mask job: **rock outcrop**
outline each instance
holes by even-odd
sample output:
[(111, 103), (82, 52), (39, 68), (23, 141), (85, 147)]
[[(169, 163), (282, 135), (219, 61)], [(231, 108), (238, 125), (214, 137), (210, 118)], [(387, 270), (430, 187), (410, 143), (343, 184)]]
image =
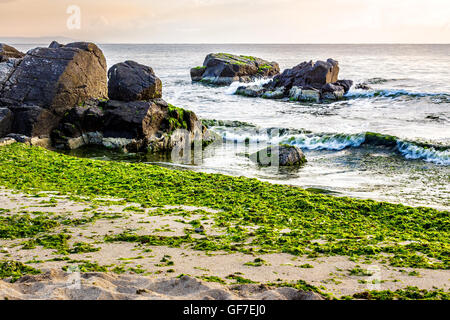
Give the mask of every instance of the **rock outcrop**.
[(296, 166), (301, 165), (307, 162), (306, 158), (301, 149), (297, 147), (288, 145), (281, 145), (277, 146), (270, 146), (251, 155), (249, 159), (263, 166)]
[(191, 69), (191, 75), (192, 81), (200, 81), (206, 83), (218, 85), (228, 85), (235, 81), (244, 82), (250, 82), (259, 79), (272, 77), (280, 73), (280, 69), (278, 63), (274, 62), (270, 62), (256, 57), (249, 56), (235, 55), (224, 53), (212, 53), (206, 57), (202, 66)]
[(152, 68), (137, 63), (133, 61), (128, 61), (116, 64), (109, 69), (108, 74), (108, 90), (109, 98), (114, 100), (129, 101), (149, 100), (163, 97), (162, 96), (162, 82), (155, 74)]
[(5, 62), (9, 60), (11, 58), (23, 58), (23, 57), (25, 54), (10, 46), (3, 43), (0, 43), (0, 62)]
[(49, 135), (52, 129), (56, 127), (60, 119), (66, 111), (90, 98), (107, 98), (106, 60), (101, 50), (93, 43), (78, 42), (56, 47), (31, 49), (22, 59), (11, 59), (0, 64), (0, 104), (9, 108), (13, 111), (15, 119), (12, 132), (28, 135)]
[(5, 136), (9, 133), (11, 132), (13, 119), (13, 113), (7, 108), (0, 108), (0, 138)]
[(29, 51), (13, 72), (2, 88), (0, 101), (5, 105), (37, 105), (57, 114), (61, 115), (67, 110), (89, 98), (107, 98), (106, 60), (101, 50), (93, 43), (78, 42), (69, 44), (58, 48), (37, 48)]
[(19, 106), (10, 106), (10, 110), (14, 113), (14, 119), (12, 123), (12, 132), (30, 137), (48, 137), (50, 130), (58, 124), (60, 117), (56, 115), (49, 110), (39, 106), (34, 106), (23, 105)]
[[(182, 144), (187, 145), (199, 140), (203, 144), (211, 142), (215, 138), (199, 120), (193, 112), (175, 107), (162, 100), (162, 84), (151, 68), (132, 61), (116, 64), (109, 70), (110, 88), (109, 100), (105, 57), (100, 49), (93, 43), (72, 43), (65, 46), (53, 41), (49, 48), (38, 48), (31, 50), (21, 58), (10, 57), (0, 64), (0, 138), (6, 136), (20, 142), (43, 145), (50, 143), (59, 148), (75, 149), (85, 145), (101, 145), (126, 151), (168, 151)], [(10, 46), (5, 52), (15, 52)]]
[(62, 120), (60, 126), (52, 133), (52, 139), (58, 148), (75, 149), (85, 145), (102, 145), (109, 148), (120, 149), (129, 152), (148, 151), (155, 152), (171, 150), (180, 143), (184, 143), (187, 139), (191, 145), (195, 141), (212, 142), (213, 137), (193, 112), (175, 107), (160, 99), (156, 99), (148, 101), (133, 101), (129, 102), (113, 100), (105, 101), (91, 101), (85, 105), (73, 108)]
[(243, 86), (239, 88), (236, 93), (242, 95), (253, 97), (259, 97), (275, 99), (286, 98), (295, 101), (304, 101), (319, 102), (325, 100), (335, 100), (343, 98), (344, 94), (349, 91), (353, 83), (351, 80), (338, 80), (339, 70), (339, 63), (331, 58), (326, 61), (308, 62), (304, 62), (290, 69), (285, 70), (283, 73), (276, 76), (270, 82), (263, 85), (253, 86)]

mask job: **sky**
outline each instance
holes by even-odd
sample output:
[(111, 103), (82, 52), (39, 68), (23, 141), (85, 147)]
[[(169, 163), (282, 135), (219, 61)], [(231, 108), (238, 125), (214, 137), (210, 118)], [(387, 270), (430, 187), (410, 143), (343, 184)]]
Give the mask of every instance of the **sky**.
[(450, 0), (0, 0), (0, 38), (23, 37), (61, 37), (103, 43), (450, 43)]

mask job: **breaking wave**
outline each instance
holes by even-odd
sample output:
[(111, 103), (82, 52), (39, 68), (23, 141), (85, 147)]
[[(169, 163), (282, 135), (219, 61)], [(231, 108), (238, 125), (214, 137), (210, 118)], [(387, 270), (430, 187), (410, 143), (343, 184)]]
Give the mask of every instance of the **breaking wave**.
[(450, 94), (446, 93), (435, 93), (417, 92), (413, 92), (402, 89), (391, 89), (369, 90), (353, 89), (348, 92), (345, 96), (347, 98), (354, 98), (352, 99), (361, 98), (374, 98), (378, 97), (391, 98), (406, 97), (419, 98), (428, 97), (435, 98), (439, 98), (445, 101), (450, 102)]
[(232, 128), (216, 127), (212, 129), (220, 134), (225, 141), (236, 143), (250, 143), (287, 144), (296, 146), (306, 150), (328, 150), (337, 151), (349, 148), (357, 148), (364, 145), (375, 146), (381, 146), (400, 154), (406, 159), (421, 160), (440, 165), (450, 165), (450, 146), (445, 146), (435, 145), (419, 142), (402, 140), (394, 136), (387, 135), (370, 132), (366, 132), (357, 134), (337, 134), (315, 133), (303, 133), (297, 130), (277, 129), (271, 129), (257, 130), (250, 128)]
[(229, 95), (234, 95), (239, 87), (247, 87), (256, 85), (257, 86), (261, 86), (271, 81), (271, 79), (261, 79), (251, 82), (245, 83), (236, 81), (231, 84), (226, 90), (225, 93)]

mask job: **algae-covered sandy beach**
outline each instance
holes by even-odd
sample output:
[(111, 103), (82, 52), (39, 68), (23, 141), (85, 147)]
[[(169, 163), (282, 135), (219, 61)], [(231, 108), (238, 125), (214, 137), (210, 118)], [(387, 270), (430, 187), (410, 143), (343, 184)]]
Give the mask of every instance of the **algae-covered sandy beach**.
[[(316, 313), (326, 309), (336, 315), (347, 304), (342, 300), (450, 300), (450, 73), (449, 44), (413, 44), (395, 39), (391, 26), (363, 31), (370, 19), (358, 10), (366, 5), (347, 0), (345, 6), (318, 1), (235, 1), (195, 1), (195, 11), (189, 10), (189, 0), (164, 3), (164, 10), (158, 12), (159, 1), (110, 2), (94, 9), (87, 0), (83, 6), (54, 4), (42, 16), (36, 13), (46, 6), (34, 3), (30, 21), (39, 16), (37, 32), (44, 34), (46, 21), (52, 21), (52, 35), (64, 19), (42, 19), (61, 9), (69, 15), (69, 37), (30, 41), (0, 36), (0, 300), (162, 300), (142, 306), (149, 312), (163, 311), (165, 315), (217, 317), (220, 304), (222, 316), (249, 316), (242, 308), (252, 306), (265, 319), (277, 319), (290, 310), (301, 315), (303, 303), (258, 303), (262, 300), (324, 300), (310, 303)], [(15, 35), (29, 24), (1, 18), (1, 31)], [(0, 12), (23, 12), (25, 1), (0, 1)], [(441, 12), (449, 12), (430, 1), (420, 14), (433, 7), (433, 20)], [(357, 21), (345, 15), (329, 17), (343, 8), (353, 8)], [(405, 14), (413, 5), (388, 8), (383, 12)], [(416, 43), (422, 33), (411, 27), (407, 34)], [(176, 23), (175, 42), (168, 38), (171, 23)], [(447, 40), (445, 26), (432, 34)], [(110, 308), (136, 311), (115, 301)], [(380, 30), (389, 30), (385, 43), (378, 39)], [(318, 32), (310, 44), (304, 44), (310, 31)], [(89, 7), (97, 14), (83, 22)], [(404, 19), (422, 27), (410, 13)], [(193, 17), (195, 23), (179, 24), (186, 17)], [(152, 15), (146, 15), (147, 3), (152, 3)], [(111, 6), (117, 13), (107, 19)], [(185, 42), (199, 32), (193, 43)], [(284, 23), (300, 25), (285, 28)], [(269, 29), (259, 23), (270, 22)], [(215, 300), (210, 305), (200, 300)], [(363, 38), (353, 37), (360, 31)]]
[(417, 298), (448, 299), (448, 212), (421, 207), (417, 208), (365, 200), (357, 200), (310, 193), (296, 187), (269, 184), (252, 179), (171, 170), (151, 165), (101, 161), (71, 157), (40, 148), (17, 143), (0, 148), (0, 204), (0, 220), (1, 274), (0, 297), (6, 299), (205, 299), (293, 299), (306, 298)]

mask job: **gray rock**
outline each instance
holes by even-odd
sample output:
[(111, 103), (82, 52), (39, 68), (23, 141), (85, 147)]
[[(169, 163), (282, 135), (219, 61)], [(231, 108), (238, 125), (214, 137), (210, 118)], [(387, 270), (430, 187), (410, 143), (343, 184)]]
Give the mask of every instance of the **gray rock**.
[(325, 100), (337, 100), (343, 98), (345, 91), (344, 87), (336, 84), (337, 83), (331, 84), (333, 83), (328, 83), (322, 87), (321, 92), (322, 98)]
[(284, 97), (285, 95), (285, 89), (284, 87), (280, 87), (273, 91), (264, 91), (263, 95), (262, 93), (262, 98), (271, 99), (280, 99)]
[(3, 43), (0, 43), (0, 62), (4, 62), (11, 58), (22, 58), (24, 55), (25, 54), (12, 47)]
[(321, 98), (320, 91), (313, 89), (302, 89), (298, 100), (300, 101), (309, 102), (319, 102)]
[[(20, 127), (13, 128), (14, 132), (33, 134), (49, 135), (52, 129), (56, 127), (59, 119), (66, 111), (90, 98), (107, 98), (106, 61), (101, 50), (93, 43), (78, 42), (56, 48), (38, 48), (30, 50), (16, 67), (0, 89), (0, 103), (9, 106), (29, 106), (38, 107), (45, 110), (45, 112), (39, 109), (28, 110), (25, 121), (39, 121), (35, 124), (20, 122), (24, 115), (20, 115), (14, 123)], [(55, 121), (50, 122), (51, 118)]]
[(257, 88), (239, 88), (236, 92), (236, 94), (244, 95), (254, 97), (258, 97), (278, 99), (288, 97), (293, 101), (318, 102), (322, 100), (336, 100), (342, 98), (349, 90), (353, 83), (351, 80), (338, 80), (339, 68), (339, 63), (331, 58), (326, 61), (308, 62), (304, 62), (290, 69), (285, 70), (282, 74), (277, 75), (269, 82)]
[(292, 166), (301, 165), (307, 162), (306, 158), (301, 149), (297, 147), (288, 145), (281, 145), (277, 146), (271, 146), (250, 155), (250, 160), (264, 166)]
[(108, 84), (109, 98), (114, 100), (127, 101), (149, 100), (162, 97), (162, 82), (155, 74), (152, 68), (137, 63), (133, 61), (128, 61), (116, 64), (109, 69), (108, 74), (109, 81)]
[(193, 112), (173, 107), (160, 98), (149, 101), (137, 101), (127, 102), (112, 100), (105, 102), (98, 102), (102, 106), (91, 106), (87, 108), (76, 107), (69, 111), (60, 124), (52, 133), (54, 144), (61, 148), (74, 149), (86, 145), (102, 145), (107, 147), (131, 152), (144, 151), (168, 151), (187, 139), (191, 141), (199, 140), (208, 141), (215, 138), (198, 119)]
[(212, 53), (206, 57), (202, 66), (191, 69), (191, 77), (192, 81), (201, 81), (207, 83), (219, 85), (228, 85), (235, 81), (248, 82), (263, 78), (269, 78), (279, 74), (280, 71), (278, 63), (274, 62), (269, 62), (265, 60), (255, 57), (229, 54), (225, 53)]
[(264, 88), (262, 86), (256, 85), (252, 85), (254, 86), (242, 86), (237, 89), (236, 94), (237, 94), (249, 97), (258, 97), (262, 96), (265, 92)]
[(339, 80), (334, 83), (335, 85), (343, 87), (345, 95), (349, 91), (353, 84), (353, 81), (351, 80)]
[(49, 44), (49, 48), (50, 48), (54, 49), (59, 48), (64, 46), (56, 41), (52, 41), (50, 45)]
[(107, 93), (106, 82), (106, 62), (102, 52), (93, 43), (74, 43), (63, 46), (52, 43), (51, 48), (37, 48), (29, 51), (22, 60), (10, 59), (4, 63), (0, 63), (0, 102), (9, 106), (15, 116), (15, 120), (11, 131), (31, 136), (39, 135), (47, 136), (58, 124), (61, 117), (67, 110), (89, 98), (105, 98)]
[(49, 136), (49, 128), (54, 127), (58, 123), (60, 118), (50, 111), (41, 107), (37, 106), (9, 106), (14, 115), (14, 119), (13, 124), (11, 131), (15, 133), (31, 137), (40, 136)]
[(338, 62), (332, 59), (328, 59), (327, 61), (319, 61), (315, 62), (311, 61), (302, 63), (290, 69), (285, 70), (282, 74), (275, 76), (272, 81), (265, 85), (266, 90), (267, 89), (273, 90), (279, 87), (284, 87), (289, 91), (292, 87), (311, 88), (320, 89), (327, 83), (332, 83), (338, 81), (339, 67)]
[(17, 66), (19, 65), (22, 60), (14, 58), (11, 58), (3, 62), (0, 62), (0, 93), (5, 83), (7, 82)]
[(30, 143), (31, 141), (31, 137), (15, 133), (10, 133), (12, 134), (8, 134), (7, 137), (10, 138), (14, 139), (16, 142), (25, 143)]
[(13, 113), (7, 108), (0, 108), (0, 137), (3, 137), (10, 133), (12, 128), (13, 122)]
[(360, 83), (356, 84), (355, 89), (368, 90), (372, 90), (372, 89), (368, 84), (363, 82), (364, 83)]

